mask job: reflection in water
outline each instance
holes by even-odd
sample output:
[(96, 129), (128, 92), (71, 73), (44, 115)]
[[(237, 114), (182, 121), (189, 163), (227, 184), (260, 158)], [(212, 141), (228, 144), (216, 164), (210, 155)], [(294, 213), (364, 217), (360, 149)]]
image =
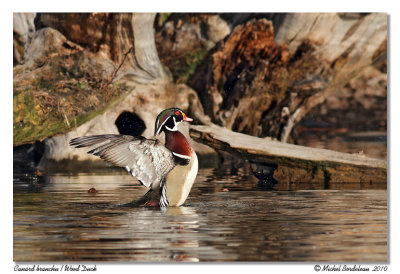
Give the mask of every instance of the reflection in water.
[[(331, 186), (331, 190), (324, 190), (323, 183), (311, 185), (278, 183), (271, 191), (260, 190), (257, 186), (258, 180), (252, 175), (249, 164), (239, 168), (213, 169), (200, 169), (196, 183), (184, 207), (163, 209), (119, 207), (119, 204), (138, 198), (147, 191), (136, 180), (120, 171), (110, 170), (101, 174), (51, 175), (34, 182), (16, 178), (14, 182), (14, 261), (149, 261), (156, 262), (187, 261), (359, 261), (387, 261), (387, 193), (384, 186), (341, 185)], [(97, 193), (87, 193), (91, 187), (97, 188)]]
[[(124, 223), (124, 228), (128, 234), (129, 242), (126, 246), (126, 248), (133, 250), (130, 260), (139, 261), (186, 261), (195, 262), (199, 261), (198, 255), (196, 250), (199, 246), (199, 242), (195, 234), (198, 227), (198, 223), (199, 217), (192, 208), (183, 207), (179, 208), (157, 209), (150, 210), (142, 208), (114, 218), (114, 221), (118, 223)], [(115, 233), (110, 232), (111, 235), (115, 235)]]

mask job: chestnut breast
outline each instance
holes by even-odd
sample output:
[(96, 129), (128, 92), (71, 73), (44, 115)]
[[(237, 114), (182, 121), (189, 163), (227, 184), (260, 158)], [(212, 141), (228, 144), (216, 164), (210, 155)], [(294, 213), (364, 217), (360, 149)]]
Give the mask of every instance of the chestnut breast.
[(190, 156), (192, 152), (192, 149), (189, 143), (183, 134), (178, 131), (167, 131), (166, 133), (165, 131), (166, 137), (166, 147), (173, 152), (183, 155), (185, 155)]

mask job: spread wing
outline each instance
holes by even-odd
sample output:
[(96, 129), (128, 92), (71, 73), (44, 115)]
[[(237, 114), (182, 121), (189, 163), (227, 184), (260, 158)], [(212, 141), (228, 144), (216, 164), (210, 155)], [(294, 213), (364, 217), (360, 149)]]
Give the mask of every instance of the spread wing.
[(129, 172), (139, 180), (147, 187), (156, 188), (160, 185), (163, 178), (175, 167), (173, 153), (157, 140), (153, 139), (147, 139), (143, 137), (136, 137), (125, 135), (106, 134), (108, 135), (95, 135), (75, 138), (70, 141), (70, 145), (74, 146), (78, 148), (83, 147), (88, 147), (92, 148), (88, 153), (98, 156), (108, 162), (120, 167), (124, 167)]

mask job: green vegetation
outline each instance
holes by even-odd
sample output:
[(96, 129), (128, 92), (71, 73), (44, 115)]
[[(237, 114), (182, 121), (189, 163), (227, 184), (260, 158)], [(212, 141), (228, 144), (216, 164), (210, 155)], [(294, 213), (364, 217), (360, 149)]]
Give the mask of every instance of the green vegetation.
[(44, 73), (49, 71), (45, 71), (39, 74), (43, 76), (23, 81), (25, 80), (14, 81), (13, 104), (13, 141), (14, 145), (20, 145), (67, 132), (73, 128), (77, 127), (105, 111), (123, 98), (122, 90), (118, 85), (106, 83), (102, 85), (101, 79), (94, 84), (89, 81), (85, 78), (76, 79), (55, 73)]
[(192, 52), (192, 53), (185, 56), (184, 61), (184, 66), (182, 67), (181, 76), (184, 80), (186, 83), (186, 80), (190, 78), (194, 73), (196, 68), (203, 60), (206, 56), (208, 52), (208, 51), (205, 47), (201, 47), (200, 50)]
[[(13, 128), (13, 141), (14, 145), (19, 145), (45, 139), (46, 138), (54, 135), (68, 132), (72, 128), (77, 127), (103, 113), (125, 97), (126, 93), (101, 108), (78, 115), (75, 117), (62, 116), (56, 112), (54, 113), (45, 113), (40, 105), (39, 101), (33, 99), (32, 90), (27, 89), (14, 95), (13, 101), (14, 105)], [(65, 119), (67, 117), (68, 121)]]
[(165, 61), (168, 62), (168, 66), (172, 72), (173, 75), (176, 82), (184, 83), (193, 75), (198, 65), (203, 61), (207, 54), (209, 50), (204, 46), (202, 46), (192, 51), (183, 56), (177, 56), (169, 58)]

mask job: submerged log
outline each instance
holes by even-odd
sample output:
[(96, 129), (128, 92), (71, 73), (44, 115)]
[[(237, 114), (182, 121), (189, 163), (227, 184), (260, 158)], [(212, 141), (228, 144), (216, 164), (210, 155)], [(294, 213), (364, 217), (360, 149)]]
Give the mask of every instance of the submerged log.
[(223, 150), (245, 159), (258, 163), (264, 163), (278, 166), (274, 173), (274, 178), (279, 181), (296, 182), (312, 182), (339, 183), (386, 183), (387, 179), (387, 163), (385, 160), (369, 158), (362, 155), (345, 153), (322, 149), (301, 146), (255, 137), (240, 133), (234, 132), (222, 127), (213, 125), (211, 126), (191, 126), (190, 131), (190, 136), (196, 141), (208, 145), (217, 150)]

